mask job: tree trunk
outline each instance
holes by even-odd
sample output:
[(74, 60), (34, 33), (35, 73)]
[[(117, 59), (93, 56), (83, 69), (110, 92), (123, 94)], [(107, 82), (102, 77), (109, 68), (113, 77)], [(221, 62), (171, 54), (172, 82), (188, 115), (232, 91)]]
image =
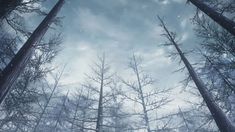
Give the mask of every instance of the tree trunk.
[(159, 19), (161, 23), (161, 24), (164, 29), (169, 40), (174, 46), (179, 54), (181, 59), (185, 65), (191, 77), (198, 89), (211, 113), (218, 127), (221, 132), (235, 132), (235, 128), (230, 121), (226, 116), (226, 115), (215, 102), (212, 97), (211, 93), (208, 91), (206, 86), (197, 74), (187, 59), (184, 55), (184, 54), (178, 46), (173, 37), (166, 27), (164, 23), (161, 19), (159, 16)]
[(151, 132), (149, 121), (148, 113), (146, 108), (145, 101), (143, 93), (142, 86), (140, 80), (139, 72), (138, 67), (136, 63), (136, 61), (135, 56), (133, 56), (135, 68), (136, 75), (138, 83), (139, 91), (141, 99), (143, 110), (144, 116), (145, 124), (147, 128), (147, 132)]
[(99, 97), (98, 112), (97, 120), (96, 124), (97, 122), (96, 127), (96, 132), (102, 132), (103, 118), (103, 95), (104, 79), (104, 66), (105, 62), (104, 58), (105, 59), (103, 55), (102, 62), (101, 71), (100, 90)]
[(206, 14), (217, 23), (233, 35), (235, 36), (235, 22), (234, 22), (221, 14), (217, 12), (213, 9), (204, 3), (200, 0), (187, 0), (189, 1), (193, 4), (203, 12)]
[(61, 8), (64, 2), (64, 0), (59, 0), (57, 3), (46, 17), (40, 24), (26, 42), (22, 47), (11, 61), (2, 72), (2, 73), (0, 76), (0, 104), (2, 103), (5, 98), (11, 87), (14, 83), (18, 77), (24, 69), (26, 65), (31, 57), (33, 52), (34, 52), (34, 48), (46, 32), (48, 30), (49, 26), (53, 21), (57, 14)]

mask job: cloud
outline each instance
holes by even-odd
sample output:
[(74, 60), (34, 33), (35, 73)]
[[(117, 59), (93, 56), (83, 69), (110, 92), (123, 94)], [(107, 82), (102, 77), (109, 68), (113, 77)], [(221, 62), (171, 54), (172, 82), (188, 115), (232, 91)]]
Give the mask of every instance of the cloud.
[(144, 66), (149, 67), (159, 68), (163, 68), (165, 66), (170, 64), (171, 62), (170, 58), (168, 57), (167, 56), (167, 55), (163, 48), (155, 48), (157, 49), (151, 51), (145, 52), (147, 51), (141, 51), (135, 52), (135, 54), (143, 58), (144, 62)]
[(100, 36), (101, 35), (111, 39), (116, 40), (128, 41), (131, 37), (129, 33), (121, 28), (119, 24), (109, 19), (105, 16), (101, 14), (96, 14), (90, 10), (86, 8), (83, 8), (78, 11), (78, 23), (80, 27), (81, 27), (83, 31), (96, 36)]
[(173, 2), (178, 3), (182, 3), (186, 1), (184, 0), (153, 0), (154, 2), (159, 3), (165, 5), (169, 4)]
[[(140, 0), (119, 0), (115, 1), (105, 0), (101, 1), (93, 0), (82, 0), (78, 2), (72, 1), (65, 10), (67, 11), (65, 29), (64, 33), (68, 35), (64, 41), (62, 53), (57, 57), (60, 63), (68, 62), (66, 73), (71, 73), (64, 76), (63, 81), (65, 83), (82, 83), (85, 77), (84, 73), (90, 74), (90, 65), (96, 60), (97, 56), (105, 52), (109, 64), (110, 64), (112, 71), (114, 71), (125, 79), (133, 77), (128, 68), (129, 59), (134, 53), (142, 57), (144, 69), (148, 73), (155, 79), (159, 80), (157, 86), (164, 88), (171, 87), (175, 87), (183, 77), (182, 73), (171, 73), (179, 68), (178, 64), (167, 57), (169, 51), (175, 50), (174, 47), (158, 47), (158, 45), (164, 43), (165, 39), (161, 36), (162, 32), (162, 28), (158, 24), (156, 17), (157, 14), (165, 18), (167, 25), (171, 31), (177, 31), (178, 35), (184, 43), (190, 43), (189, 48), (192, 48), (192, 30), (190, 30), (189, 17), (192, 16), (192, 10), (188, 10), (190, 7), (184, 5), (185, 0), (152, 0), (148, 1)], [(170, 108), (174, 107), (174, 104), (182, 104), (181, 100), (176, 99), (169, 107)], [(179, 87), (176, 88), (178, 91)]]

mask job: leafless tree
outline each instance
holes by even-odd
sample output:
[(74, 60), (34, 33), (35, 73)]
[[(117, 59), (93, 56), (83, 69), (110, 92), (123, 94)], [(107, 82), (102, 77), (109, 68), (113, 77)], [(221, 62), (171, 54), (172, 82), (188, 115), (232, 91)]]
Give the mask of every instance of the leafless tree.
[(0, 82), (0, 89), (1, 93), (0, 98), (0, 103), (2, 103), (5, 98), (10, 90), (11, 87), (18, 77), (25, 67), (25, 66), (29, 61), (34, 51), (34, 47), (46, 32), (49, 26), (52, 22), (58, 12), (62, 6), (64, 2), (64, 0), (60, 0), (54, 7), (51, 11), (38, 27), (26, 42), (23, 47), (19, 50), (15, 56), (2, 72)]
[(216, 10), (210, 7), (204, 2), (200, 0), (188, 0), (188, 2), (191, 2), (193, 4), (202, 11), (206, 14), (217, 23), (220, 25), (229, 32), (235, 36), (235, 22), (234, 22), (221, 14), (215, 11)]
[(91, 131), (95, 131), (95, 130), (92, 125), (96, 123), (96, 117), (94, 116), (97, 112), (97, 109), (95, 109), (95, 106), (97, 102), (95, 99), (94, 101), (92, 96), (97, 92), (92, 91), (92, 89), (85, 87), (82, 86), (82, 87), (77, 90), (70, 102), (71, 102), (70, 108), (72, 113), (69, 120), (70, 124), (71, 124), (70, 129), (72, 132), (74, 131), (78, 131), (85, 132), (90, 130)]
[(154, 80), (148, 75), (143, 71), (142, 66), (140, 59), (137, 58), (136, 55), (133, 55), (132, 59), (131, 59), (129, 67), (133, 72), (135, 77), (135, 81), (122, 81), (126, 86), (130, 88), (133, 93), (133, 96), (131, 96), (127, 93), (128, 94), (123, 94), (126, 98), (127, 99), (136, 103), (142, 107), (140, 113), (135, 113), (138, 115), (143, 119), (144, 123), (144, 128), (149, 132), (156, 130), (156, 132), (159, 127), (159, 129), (163, 126), (156, 126), (156, 128), (150, 127), (153, 126), (153, 122), (157, 124), (156, 121), (158, 121), (158, 118), (154, 116), (157, 114), (157, 110), (165, 105), (170, 102), (169, 98), (167, 97), (167, 93), (171, 89), (163, 89), (153, 88)]
[(170, 44), (167, 45), (173, 45), (176, 49), (181, 59), (188, 71), (191, 77), (199, 91), (202, 97), (206, 103), (208, 108), (210, 111), (220, 131), (228, 132), (235, 131), (235, 128), (230, 121), (226, 116), (226, 115), (222, 110), (215, 102), (212, 95), (208, 90), (206, 86), (195, 71), (194, 69), (187, 59), (184, 54), (179, 47), (175, 39), (176, 38), (176, 34), (171, 32), (166, 28), (165, 24), (161, 18), (159, 17), (158, 16), (161, 25), (164, 30), (165, 33), (163, 35), (167, 38), (170, 43)]
[[(33, 132), (36, 132), (37, 131), (41, 121), (43, 118), (43, 116), (45, 116), (46, 111), (49, 106), (49, 104), (55, 93), (57, 88), (58, 88), (59, 82), (61, 77), (63, 73), (63, 71), (61, 71), (58, 75), (57, 74), (55, 78), (54, 76), (54, 83), (52, 87), (52, 88), (49, 88), (49, 86), (50, 87), (49, 83), (47, 81), (47, 88), (42, 87), (43, 95), (44, 97), (45, 95), (45, 101), (43, 101), (43, 104), (39, 103), (42, 102), (42, 99), (38, 100), (38, 105), (41, 110), (40, 112), (39, 110), (39, 115), (36, 119), (34, 129), (33, 127)], [(48, 90), (48, 88), (50, 89), (52, 90), (51, 91), (49, 95), (47, 93)]]

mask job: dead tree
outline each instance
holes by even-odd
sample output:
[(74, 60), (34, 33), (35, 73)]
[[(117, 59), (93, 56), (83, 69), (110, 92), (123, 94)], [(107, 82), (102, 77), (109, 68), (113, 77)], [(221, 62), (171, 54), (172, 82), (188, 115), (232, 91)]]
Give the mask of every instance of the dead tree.
[(64, 3), (64, 0), (59, 0), (58, 3), (57, 3), (46, 17), (35, 30), (26, 42), (18, 52), (15, 56), (6, 67), (2, 72), (1, 76), (0, 77), (0, 104), (1, 104), (7, 95), (7, 94), (10, 90), (11, 87), (17, 79), (18, 77), (24, 69), (26, 65), (31, 57), (33, 52), (34, 52), (34, 48), (46, 32), (53, 21)]
[(69, 121), (71, 125), (70, 130), (72, 132), (77, 132), (75, 131), (84, 132), (89, 130), (96, 131), (95, 129), (91, 128), (96, 122), (96, 118), (94, 118), (94, 116), (97, 112), (97, 109), (94, 108), (96, 103), (96, 99), (95, 102), (92, 98), (94, 95), (94, 91), (86, 87), (82, 87), (74, 94), (74, 98), (69, 102), (72, 102), (72, 107), (68, 109), (71, 109), (73, 113), (72, 116)]
[(92, 99), (96, 101), (98, 106), (95, 108), (97, 115), (95, 118), (96, 120), (95, 124), (93, 124), (96, 132), (103, 132), (104, 130), (104, 107), (105, 103), (107, 103), (107, 95), (110, 88), (108, 86), (110, 85), (113, 74), (110, 73), (110, 67), (106, 61), (105, 54), (101, 55), (103, 56), (98, 56), (98, 60), (91, 66), (92, 74), (88, 75), (87, 74), (87, 79), (85, 83), (83, 83), (83, 86), (87, 89), (89, 89), (95, 92), (92, 97)]
[[(40, 114), (39, 113), (39, 117), (36, 121), (36, 124), (33, 129), (33, 132), (36, 132), (38, 129), (38, 127), (45, 113), (47, 108), (48, 108), (50, 102), (55, 92), (55, 91), (59, 84), (59, 81), (63, 73), (63, 70), (56, 78), (55, 76), (55, 80), (54, 85), (50, 94), (48, 98), (47, 98), (45, 103)], [(49, 83), (48, 86), (49, 88)], [(44, 92), (46, 95), (45, 91)]]
[[(75, 112), (72, 118), (71, 125), (71, 132), (75, 131), (74, 130), (75, 123), (79, 108), (81, 97), (82, 99), (82, 95), (81, 95), (83, 92), (83, 88), (80, 93), (80, 90), (78, 96), (77, 94), (78, 98), (76, 101), (75, 106)], [(82, 126), (83, 129), (84, 128), (84, 123), (83, 122), (81, 126)], [(81, 131), (82, 132), (83, 132), (83, 130), (82, 128)]]
[[(156, 115), (157, 109), (158, 109), (165, 105), (170, 101), (167, 97), (162, 94), (166, 95), (169, 90), (170, 89), (161, 89), (153, 88), (152, 85), (154, 84), (154, 80), (148, 75), (144, 72), (141, 65), (141, 62), (134, 54), (130, 62), (129, 66), (132, 71), (133, 71), (135, 78), (135, 80), (131, 81), (126, 81), (122, 80), (122, 81), (127, 87), (131, 89), (132, 90), (128, 92), (130, 93), (133, 92), (133, 96), (129, 95), (123, 94), (125, 98), (133, 102), (138, 104), (142, 108), (141, 112), (134, 113), (137, 115), (140, 115), (144, 122), (144, 129), (148, 132), (154, 131), (156, 129), (151, 127), (152, 122), (157, 122), (158, 118), (152, 115)], [(160, 127), (160, 123), (159, 126), (156, 127)]]
[(221, 132), (231, 132), (235, 131), (235, 128), (228, 118), (227, 118), (225, 113), (222, 110), (215, 102), (212, 95), (208, 90), (205, 84), (204, 83), (197, 74), (192, 66), (187, 59), (184, 54), (179, 47), (175, 39), (176, 35), (168, 30), (165, 25), (165, 24), (161, 18), (159, 17), (158, 17), (161, 27), (164, 29), (165, 33), (166, 34), (163, 34), (168, 40), (171, 43), (168, 45), (173, 45), (177, 51), (180, 57), (188, 71), (191, 77), (199, 91), (207, 106), (210, 112), (218, 127)]
[(212, 8), (205, 4), (203, 1), (199, 0), (186, 0), (188, 1), (195, 5), (196, 7), (206, 14), (217, 23), (233, 35), (235, 36), (235, 22), (234, 22), (221, 14), (217, 12)]
[(61, 121), (65, 119), (62, 119), (62, 115), (63, 113), (66, 109), (66, 103), (68, 100), (68, 98), (69, 90), (66, 95), (63, 97), (62, 98), (62, 104), (61, 109), (60, 109), (58, 114), (56, 116), (56, 121), (54, 126), (53, 129), (55, 132), (59, 131), (57, 127), (59, 127), (57, 126), (62, 124)]
[(230, 80), (227, 76), (226, 78), (226, 74), (225, 76), (216, 66), (213, 62), (207, 55), (203, 54), (203, 56), (204, 56), (206, 60), (215, 71), (216, 73), (217, 71), (217, 73), (221, 78), (224, 82), (227, 87), (228, 85), (228, 87), (231, 91), (229, 92), (234, 93), (235, 93), (235, 86)]
[(103, 95), (104, 86), (107, 85), (105, 81), (110, 78), (106, 75), (109, 69), (108, 65), (107, 67), (106, 64), (105, 56), (103, 53), (103, 56), (99, 58), (100, 64), (97, 64), (97, 68), (99, 69), (95, 70), (94, 68), (94, 72), (97, 73), (97, 78), (94, 80), (98, 81), (98, 82), (100, 86), (99, 95), (98, 108), (98, 112), (96, 126), (96, 131), (98, 132), (102, 132), (103, 130), (103, 97), (104, 99)]
[(187, 132), (191, 131), (190, 130), (188, 125), (187, 120), (184, 115), (184, 114), (179, 106), (179, 115), (182, 117), (184, 125), (185, 125)]

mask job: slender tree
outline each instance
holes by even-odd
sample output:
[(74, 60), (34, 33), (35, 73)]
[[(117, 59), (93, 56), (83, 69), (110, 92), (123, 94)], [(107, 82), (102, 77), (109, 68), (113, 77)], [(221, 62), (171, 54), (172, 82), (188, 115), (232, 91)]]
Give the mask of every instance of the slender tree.
[[(157, 114), (157, 110), (164, 106), (165, 105), (170, 101), (167, 96), (167, 92), (169, 92), (169, 89), (163, 89), (153, 88), (154, 80), (148, 75), (143, 71), (141, 60), (139, 59), (134, 55), (132, 56), (129, 66), (130, 68), (133, 72), (135, 77), (135, 81), (122, 81), (127, 87), (131, 89), (131, 91), (127, 92), (126, 91), (127, 95), (123, 94), (125, 98), (133, 102), (138, 104), (142, 109), (141, 112), (137, 112), (136, 114), (139, 115), (144, 123), (144, 125), (143, 125), (147, 132), (150, 132), (156, 130), (156, 131), (161, 128), (159, 121), (158, 123), (158, 127), (157, 125), (155, 129), (153, 126), (153, 123), (156, 123), (158, 119), (154, 116)], [(133, 93), (134, 91), (134, 96), (128, 95), (128, 93)]]
[(217, 12), (212, 8), (205, 4), (203, 1), (199, 0), (187, 0), (193, 4), (202, 11), (206, 14), (217, 23), (220, 25), (229, 32), (235, 36), (235, 22), (234, 22), (221, 14)]
[(94, 91), (86, 87), (82, 87), (75, 93), (73, 99), (70, 101), (72, 105), (71, 106), (72, 114), (69, 121), (71, 125), (70, 130), (72, 132), (77, 132), (75, 131), (84, 132), (90, 130), (94, 131), (96, 130), (92, 128), (92, 125), (96, 123), (96, 118), (93, 116), (97, 113), (97, 109), (93, 109), (96, 107), (95, 105), (97, 101), (92, 99), (93, 94), (94, 96)]
[(126, 111), (124, 106), (125, 100), (122, 95), (123, 95), (122, 83), (117, 79), (113, 79), (112, 83), (108, 86), (112, 89), (109, 92), (108, 97), (106, 93), (105, 99), (107, 100), (104, 103), (104, 112), (105, 122), (103, 130), (105, 131), (120, 132), (131, 130), (134, 128), (132, 126), (133, 124), (130, 119), (132, 118), (130, 118), (132, 115)]
[(197, 74), (192, 66), (187, 59), (184, 54), (179, 47), (176, 41), (175, 40), (175, 34), (171, 32), (166, 28), (165, 24), (161, 18), (159, 16), (158, 18), (159, 20), (161, 25), (165, 32), (164, 36), (169, 40), (171, 46), (172, 44), (176, 49), (180, 57), (187, 69), (191, 77), (198, 89), (205, 102), (213, 117), (220, 131), (225, 132), (230, 132), (235, 131), (235, 128), (228, 118), (227, 118), (225, 113), (222, 110), (215, 102), (211, 94), (204, 83)]
[(182, 117), (185, 128), (186, 126), (186, 131), (189, 132), (190, 130), (189, 126), (188, 125), (187, 119), (185, 118), (184, 114), (179, 106), (179, 115)]
[(23, 70), (25, 66), (28, 62), (34, 50), (34, 48), (38, 42), (46, 32), (49, 27), (49, 26), (53, 21), (57, 13), (58, 13), (64, 2), (64, 0), (59, 0), (58, 2), (46, 17), (36, 29), (30, 37), (23, 46), (18, 52), (15, 56), (2, 72), (1, 76), (0, 77), (0, 103), (2, 103), (5, 98), (11, 87)]
[(108, 73), (110, 68), (106, 63), (105, 57), (104, 53), (102, 57), (99, 57), (99, 63), (101, 64), (96, 64), (97, 68), (98, 69), (93, 69), (93, 72), (95, 72), (97, 77), (98, 78), (93, 78), (93, 80), (97, 81), (100, 86), (99, 91), (98, 109), (97, 114), (98, 112), (97, 116), (96, 129), (97, 132), (102, 132), (103, 130), (103, 118), (104, 114), (103, 110), (104, 100), (103, 102), (104, 96), (104, 87), (106, 86), (111, 82), (109, 81), (111, 76), (108, 75)]
[[(55, 80), (54, 85), (51, 92), (47, 98), (46, 97), (46, 101), (45, 103), (42, 107), (42, 111), (40, 112), (39, 116), (36, 121), (36, 123), (33, 129), (33, 132), (36, 132), (37, 131), (41, 121), (46, 112), (46, 108), (47, 109), (52, 98), (56, 90), (57, 87), (58, 89), (59, 82), (62, 75), (63, 71), (56, 77), (55, 76)], [(46, 92), (47, 91), (43, 90), (44, 94), (46, 94)], [(48, 86), (49, 88), (49, 83)]]
[[(58, 132), (56, 131), (61, 131), (59, 128), (59, 126), (64, 126), (65, 125), (64, 121), (65, 123), (65, 119), (63, 115), (65, 111), (67, 114), (66, 110), (67, 111), (66, 103), (70, 100), (68, 98), (69, 90), (66, 95), (63, 97), (62, 95), (62, 104), (60, 110), (59, 110), (57, 114), (56, 112), (56, 118), (55, 116), (56, 121), (55, 119), (55, 124), (52, 129), (53, 131)], [(56, 109), (58, 109), (57, 107)], [(66, 127), (65, 128), (66, 130)]]
[(104, 82), (105, 66), (105, 59), (104, 55), (101, 59), (101, 66), (99, 70), (101, 72), (100, 75), (100, 88), (98, 108), (98, 112), (97, 121), (96, 128), (97, 132), (102, 132), (103, 130), (102, 131), (103, 123), (103, 94)]

